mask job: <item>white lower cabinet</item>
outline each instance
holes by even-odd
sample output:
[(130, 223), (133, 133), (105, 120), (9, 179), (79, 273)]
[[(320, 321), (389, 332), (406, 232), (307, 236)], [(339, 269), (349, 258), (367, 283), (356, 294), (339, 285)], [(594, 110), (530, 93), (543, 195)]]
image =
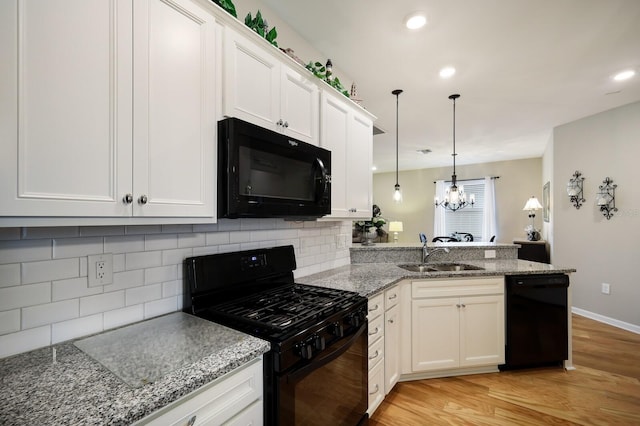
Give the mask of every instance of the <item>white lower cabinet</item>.
[(185, 396), (155, 413), (139, 421), (134, 425), (149, 425), (160, 426), (173, 425), (177, 426), (220, 425), (263, 425), (263, 367), (262, 358), (252, 361), (194, 392)]
[(483, 278), (413, 281), (412, 286), (411, 315), (411, 373), (460, 369), (489, 366), (496, 367), (504, 362), (504, 286), (503, 277), (497, 278)]

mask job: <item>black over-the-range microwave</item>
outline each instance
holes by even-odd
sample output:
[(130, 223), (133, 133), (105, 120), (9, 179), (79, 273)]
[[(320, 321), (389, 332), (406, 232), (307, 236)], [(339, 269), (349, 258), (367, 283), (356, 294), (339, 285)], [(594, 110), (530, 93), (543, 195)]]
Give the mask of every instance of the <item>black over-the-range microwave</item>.
[(330, 213), (331, 205), (331, 155), (330, 151), (255, 125), (236, 118), (227, 118), (218, 122), (218, 218), (260, 218), (275, 217), (309, 219), (321, 217)]

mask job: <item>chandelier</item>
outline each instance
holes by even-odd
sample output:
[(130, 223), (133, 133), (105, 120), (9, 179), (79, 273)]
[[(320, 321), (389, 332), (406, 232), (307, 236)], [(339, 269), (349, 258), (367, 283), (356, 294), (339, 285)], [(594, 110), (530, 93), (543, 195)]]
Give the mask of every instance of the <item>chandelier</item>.
[(435, 197), (435, 207), (439, 206), (452, 211), (456, 211), (469, 205), (473, 206), (475, 203), (475, 194), (470, 194), (468, 203), (467, 198), (463, 185), (457, 186), (457, 179), (455, 167), (456, 154), (455, 149), (455, 108), (456, 100), (461, 96), (458, 94), (453, 94), (447, 97), (453, 101), (453, 151), (452, 155), (453, 159), (453, 172), (450, 186), (445, 191), (445, 196), (443, 200), (439, 200), (438, 196)]

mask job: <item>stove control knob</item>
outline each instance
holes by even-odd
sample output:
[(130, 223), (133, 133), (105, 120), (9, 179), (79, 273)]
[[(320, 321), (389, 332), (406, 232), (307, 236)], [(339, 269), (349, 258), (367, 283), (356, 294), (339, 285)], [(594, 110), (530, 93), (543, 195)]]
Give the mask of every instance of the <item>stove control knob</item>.
[(336, 322), (330, 326), (330, 333), (339, 338), (345, 337), (344, 336), (344, 328), (341, 323)]
[(313, 337), (314, 344), (314, 348), (319, 351), (321, 351), (325, 349), (326, 348), (326, 344), (325, 339), (323, 336), (317, 335)]
[(307, 342), (301, 342), (298, 346), (298, 353), (300, 357), (307, 360), (312, 358), (313, 356), (313, 352), (311, 344)]
[(349, 315), (347, 319), (347, 323), (352, 326), (355, 327), (359, 327), (362, 321), (362, 320), (361, 316), (357, 313), (352, 313), (354, 314)]

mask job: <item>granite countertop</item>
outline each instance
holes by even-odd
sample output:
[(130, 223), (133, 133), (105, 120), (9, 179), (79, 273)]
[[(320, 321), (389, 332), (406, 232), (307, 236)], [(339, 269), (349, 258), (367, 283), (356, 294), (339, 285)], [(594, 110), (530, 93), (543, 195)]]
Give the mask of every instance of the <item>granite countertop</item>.
[[(180, 312), (170, 314), (80, 340), (76, 344), (68, 342), (18, 355), (0, 360), (0, 424), (39, 424), (126, 425), (141, 419), (189, 393), (260, 356), (269, 349), (269, 343), (209, 321)], [(146, 345), (151, 334), (156, 345)], [(91, 351), (92, 357), (77, 347)], [(135, 345), (136, 338), (144, 344)], [(55, 349), (55, 363), (52, 357)]]
[(424, 279), (518, 275), (565, 273), (575, 272), (575, 269), (558, 267), (548, 264), (516, 259), (493, 259), (479, 260), (464, 260), (460, 263), (481, 267), (485, 270), (468, 270), (452, 272), (443, 271), (437, 272), (411, 272), (401, 268), (395, 263), (368, 263), (352, 264), (296, 279), (300, 283), (345, 290), (354, 291), (365, 297), (370, 297), (405, 279)]

